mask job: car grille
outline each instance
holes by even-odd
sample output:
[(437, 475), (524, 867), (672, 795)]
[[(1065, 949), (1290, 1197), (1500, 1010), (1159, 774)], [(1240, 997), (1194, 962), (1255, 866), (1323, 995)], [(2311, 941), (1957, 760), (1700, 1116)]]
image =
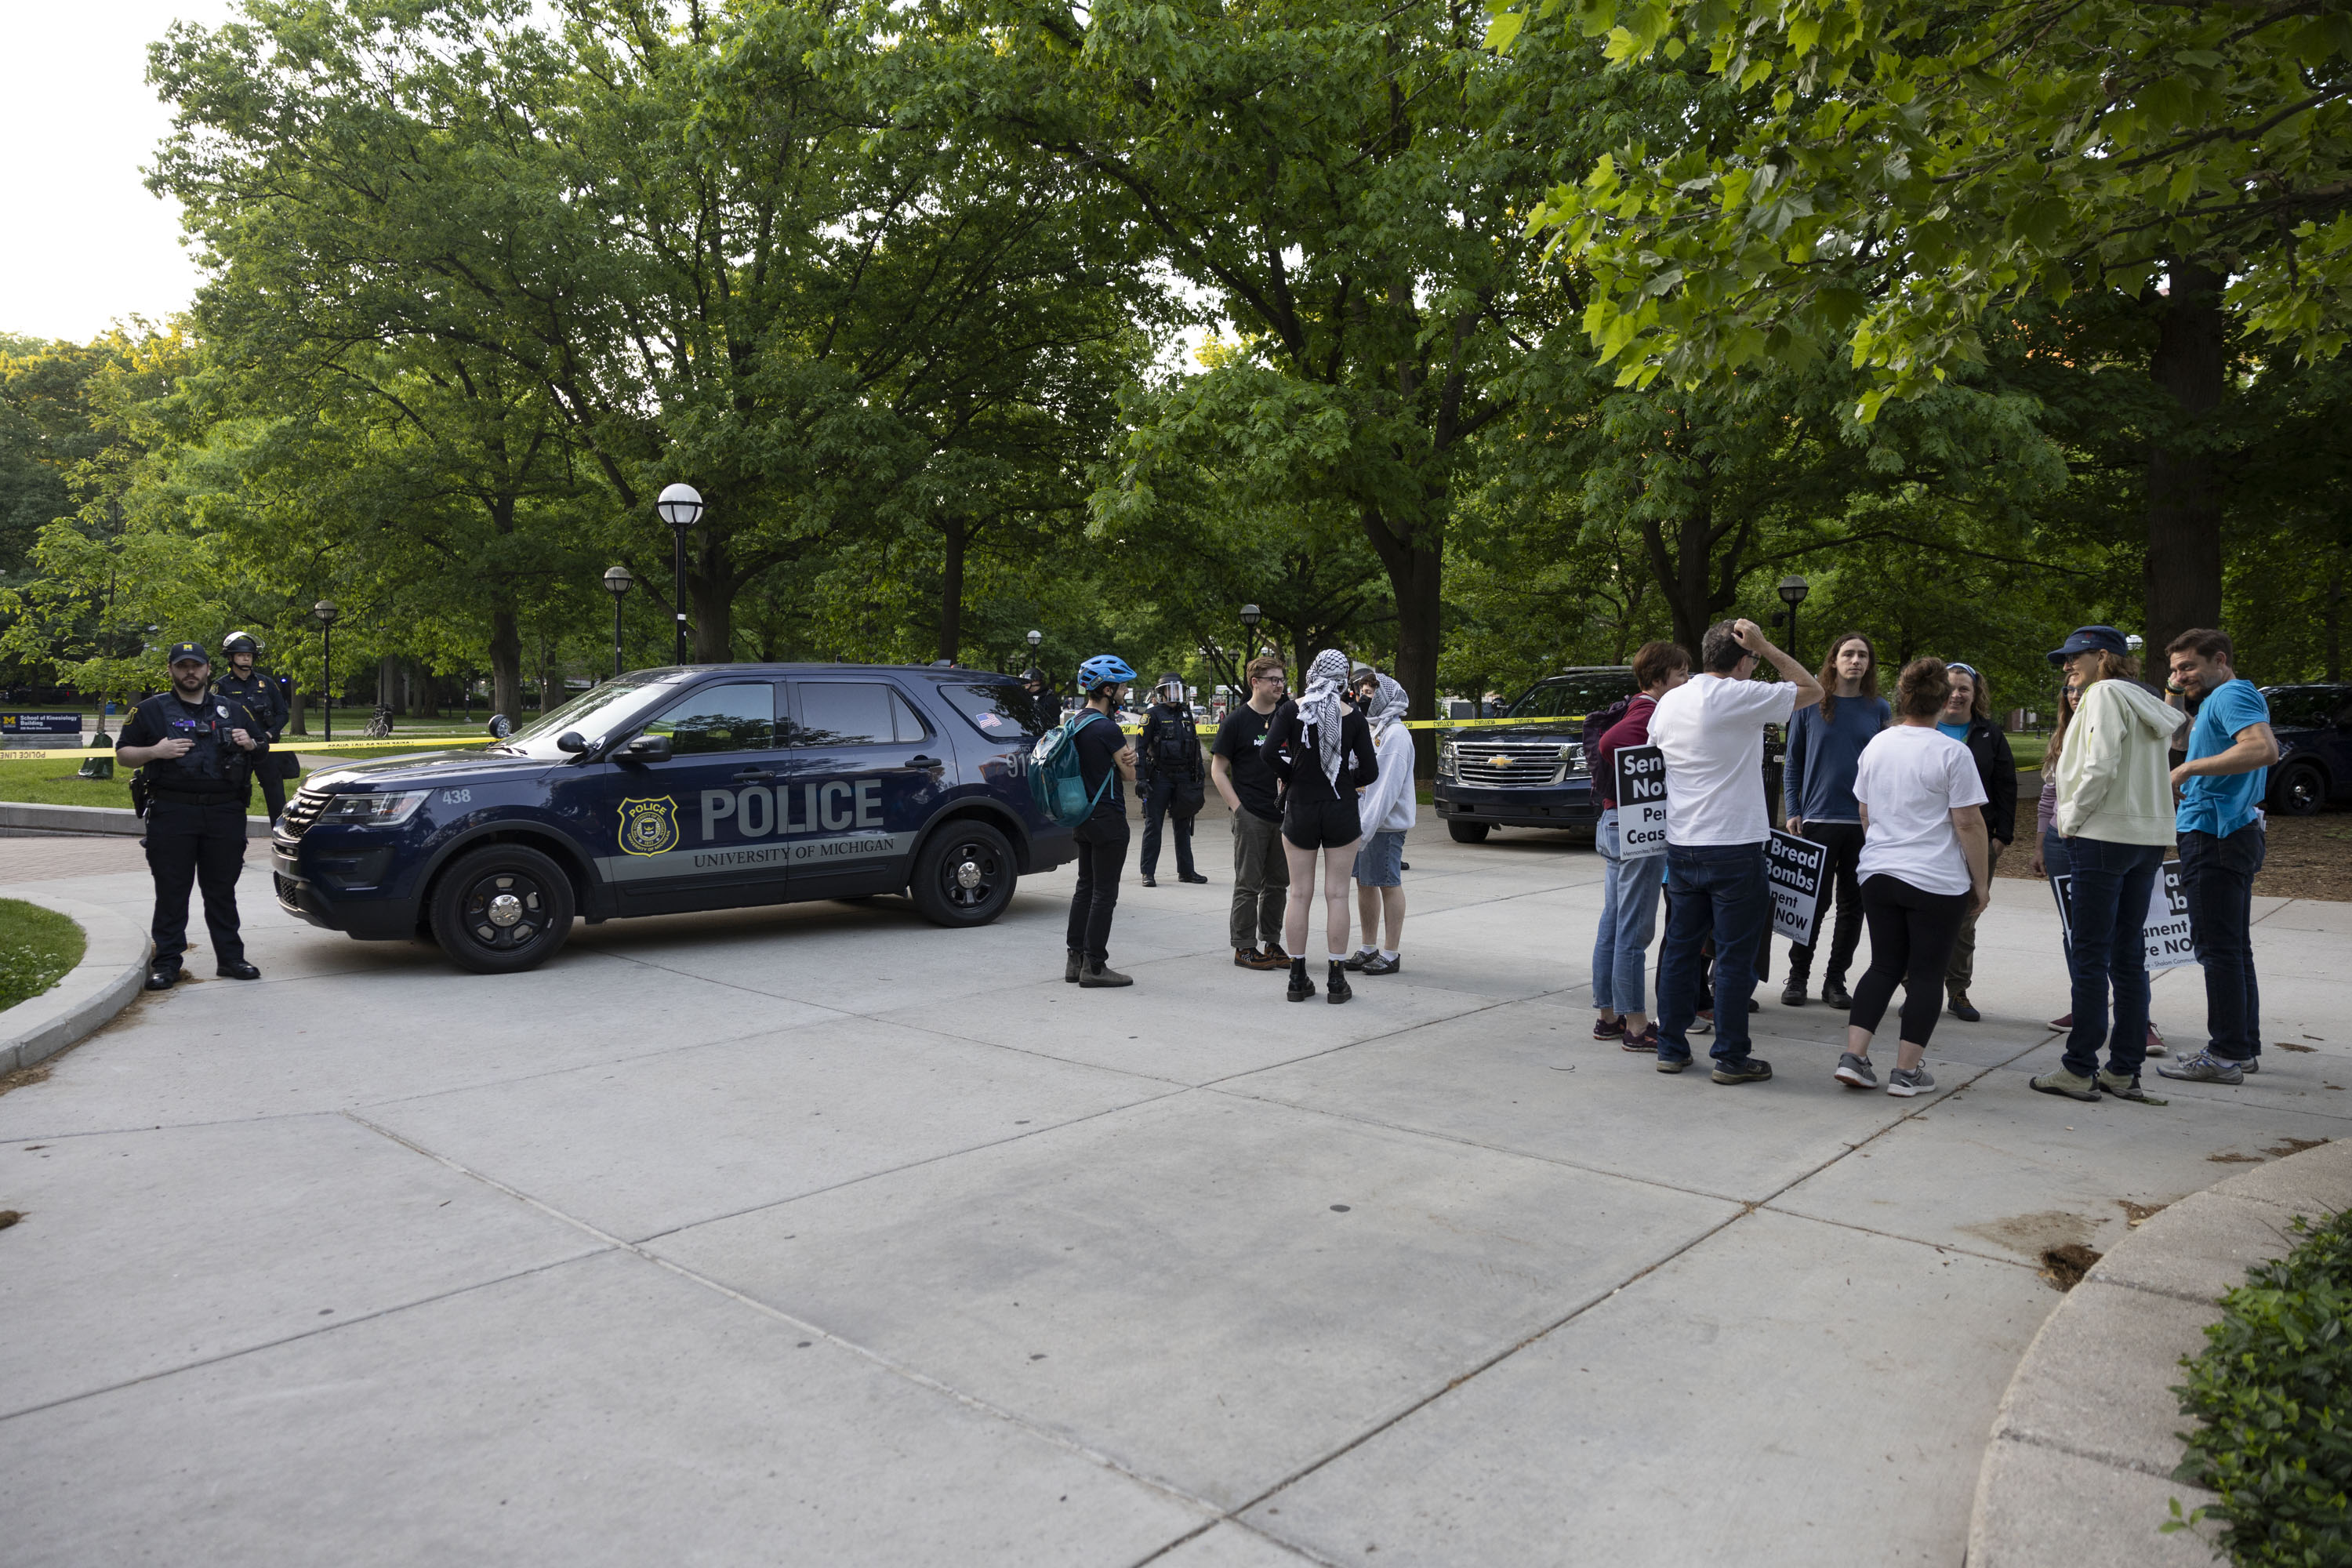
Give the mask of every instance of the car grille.
[(1570, 748), (1577, 755), (1566, 763), (1560, 757), (1561, 742), (1558, 738), (1538, 739), (1486, 738), (1473, 734), (1454, 737), (1456, 774), (1461, 784), (1483, 786), (1537, 786), (1557, 784), (1571, 772), (1581, 773), (1580, 748)]
[(294, 800), (289, 804), (279, 818), (278, 832), (287, 838), (299, 840), (316, 821), (331, 797), (328, 792), (310, 789), (299, 791)]

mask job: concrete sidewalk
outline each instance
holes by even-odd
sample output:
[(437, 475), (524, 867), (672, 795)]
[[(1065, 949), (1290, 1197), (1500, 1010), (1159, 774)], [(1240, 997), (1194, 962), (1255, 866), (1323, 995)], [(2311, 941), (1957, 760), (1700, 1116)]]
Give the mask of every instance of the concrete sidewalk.
[[(1525, 832), (1458, 847), (1433, 822), (1412, 837), (1403, 973), (1360, 983), (1350, 1005), (1285, 1005), (1282, 976), (1235, 970), (1223, 934), (1231, 871), (1221, 822), (1201, 838), (1210, 886), (1125, 887), (1111, 953), (1136, 988), (1087, 993), (1059, 983), (1067, 873), (1031, 880), (997, 926), (941, 932), (891, 900), (614, 923), (531, 975), (468, 977), (423, 946), (358, 944), (285, 921), (251, 872), (243, 883), (258, 984), (206, 980), (145, 1001), (0, 1104), (0, 1500), (12, 1563), (110, 1563), (157, 1548), (182, 1562), (500, 1562), (1659, 1563), (1958, 1561), (1995, 1405), (2057, 1295), (2036, 1270), (2043, 1247), (2122, 1235), (2126, 1205), (2169, 1203), (2278, 1150), (2347, 1131), (2352, 1054), (2325, 1021), (2345, 1016), (2352, 906), (2263, 902), (2256, 946), (2275, 1049), (2242, 1089), (2168, 1085), (2169, 1107), (2078, 1103), (2032, 1094), (2066, 994), (2047, 891), (2004, 880), (1979, 937), (1979, 1026), (1944, 1019), (1930, 1052), (1939, 1093), (1906, 1102), (1832, 1083), (1843, 1018), (1766, 998), (1756, 1026), (1775, 1082), (1725, 1089), (1591, 1040), (1586, 978), (1600, 869), (1588, 845)], [(47, 885), (145, 912), (145, 877), (110, 860)], [(2191, 1044), (2203, 1005), (2193, 969), (2158, 981), (2158, 1022)]]

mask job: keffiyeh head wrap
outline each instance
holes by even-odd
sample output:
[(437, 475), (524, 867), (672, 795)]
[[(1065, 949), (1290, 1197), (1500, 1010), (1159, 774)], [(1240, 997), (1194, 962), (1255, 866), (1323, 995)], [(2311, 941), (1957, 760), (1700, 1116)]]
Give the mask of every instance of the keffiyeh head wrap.
[(1315, 725), (1320, 767), (1336, 792), (1341, 756), (1341, 701), (1350, 672), (1349, 660), (1337, 649), (1326, 649), (1317, 655), (1310, 668), (1307, 689), (1298, 705), (1302, 722)]
[(1367, 714), (1376, 739), (1383, 737), (1389, 725), (1405, 720), (1409, 702), (1408, 695), (1401, 684), (1386, 674), (1378, 677), (1378, 689), (1368, 704)]

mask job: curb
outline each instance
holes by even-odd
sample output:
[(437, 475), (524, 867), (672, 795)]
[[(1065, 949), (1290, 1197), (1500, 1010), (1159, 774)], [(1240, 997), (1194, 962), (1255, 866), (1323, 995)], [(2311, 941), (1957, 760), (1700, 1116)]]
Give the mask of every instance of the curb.
[(2073, 1568), (2207, 1568), (2214, 1549), (2195, 1532), (2158, 1533), (2172, 1498), (2187, 1511), (2218, 1500), (2212, 1494), (2169, 1479), (2184, 1450), (2177, 1434), (2186, 1423), (2170, 1387), (2183, 1379), (2178, 1358), (2204, 1349), (2203, 1328), (2219, 1319), (2218, 1299), (2252, 1268), (2290, 1250), (2289, 1219), (2299, 1213), (2315, 1218), (2352, 1205), (2352, 1139), (2288, 1155), (2175, 1203), (2147, 1220), (2101, 1259), (2053, 1312), (2029, 1347), (2000, 1405), (1982, 1462), (1965, 1560), (1970, 1568), (2021, 1568), (2063, 1563)]
[[(110, 808), (0, 801), (0, 837), (47, 836), (142, 837), (145, 826), (130, 808)], [(271, 834), (268, 817), (247, 816), (247, 839), (267, 839)]]
[(115, 910), (72, 900), (0, 889), (0, 895), (15, 897), (68, 916), (82, 928), (86, 940), (85, 959), (47, 992), (0, 1013), (0, 1073), (32, 1066), (76, 1043), (113, 1018), (142, 993), (153, 945), (148, 932)]

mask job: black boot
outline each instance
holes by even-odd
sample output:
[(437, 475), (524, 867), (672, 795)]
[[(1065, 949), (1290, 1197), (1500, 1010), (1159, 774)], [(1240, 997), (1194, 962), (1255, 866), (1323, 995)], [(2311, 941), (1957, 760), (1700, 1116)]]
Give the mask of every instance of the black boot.
[(1108, 968), (1104, 961), (1089, 959), (1085, 963), (1077, 982), (1081, 988), (1118, 987), (1132, 985), (1132, 977)]
[(1083, 957), (1081, 952), (1076, 949), (1069, 949), (1066, 953), (1066, 971), (1064, 977), (1066, 983), (1078, 983), (1081, 978)]
[(1344, 962), (1333, 962), (1328, 964), (1328, 1000), (1331, 1005), (1343, 1004), (1351, 998), (1352, 991), (1346, 975)]
[(1292, 959), (1291, 973), (1286, 992), (1286, 1000), (1300, 1003), (1316, 995), (1316, 988), (1307, 975), (1307, 960), (1303, 955)]

